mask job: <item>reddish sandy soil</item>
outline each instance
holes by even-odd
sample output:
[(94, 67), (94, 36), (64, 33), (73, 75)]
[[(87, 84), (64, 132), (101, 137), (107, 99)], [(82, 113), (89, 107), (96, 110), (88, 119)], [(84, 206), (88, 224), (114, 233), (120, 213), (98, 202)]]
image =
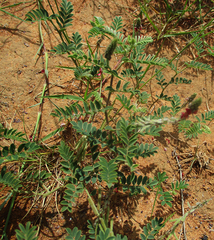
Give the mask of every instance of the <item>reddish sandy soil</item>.
[[(24, 126), (28, 136), (33, 132), (38, 112), (38, 107), (28, 108), (39, 102), (39, 97), (45, 81), (44, 74), (40, 72), (44, 67), (44, 60), (42, 55), (37, 61), (38, 55), (36, 56), (39, 46), (38, 24), (25, 23), (0, 11), (1, 22), (0, 27), (0, 111), (1, 121), (8, 128), (16, 128), (23, 132)], [(167, 184), (179, 180), (178, 164), (172, 154), (175, 149), (178, 155), (183, 172), (183, 177), (190, 186), (184, 192), (184, 208), (186, 212), (189, 208), (187, 203), (194, 207), (198, 202), (210, 200), (206, 205), (187, 217), (185, 223), (187, 240), (201, 239), (205, 234), (210, 240), (214, 238), (214, 202), (213, 197), (214, 185), (214, 142), (213, 133), (209, 135), (201, 134), (197, 140), (186, 140), (182, 135), (175, 132), (172, 126), (168, 125), (161, 133), (160, 138), (145, 137), (140, 141), (152, 143), (159, 147), (158, 153), (153, 157), (138, 160), (139, 167), (138, 174), (145, 174), (150, 177), (154, 177), (158, 171), (165, 171), (169, 177)], [(59, 213), (60, 205), (56, 195), (52, 195), (43, 202), (42, 198), (37, 200), (28, 214), (28, 212), (33, 202), (33, 198), (27, 199), (19, 195), (13, 209), (7, 233), (10, 239), (16, 239), (14, 230), (18, 228), (18, 224), (30, 221), (35, 225), (40, 225), (39, 239), (65, 239), (65, 228), (77, 226), (85, 233), (87, 229), (87, 219), (93, 218), (93, 214), (84, 195), (77, 201), (72, 213)], [(69, 30), (69, 35), (77, 31), (85, 38), (91, 26), (90, 22), (94, 16), (101, 16), (109, 26), (115, 16), (122, 16), (125, 24), (123, 31), (127, 34), (132, 32), (133, 13), (138, 7), (137, 1), (127, 0), (82, 0), (73, 2), (74, 8), (73, 26)], [(152, 193), (147, 196), (129, 197), (118, 191), (113, 198), (111, 214), (114, 218), (114, 224), (115, 232), (126, 235), (131, 239), (138, 239), (143, 227), (149, 220), (155, 195)], [(177, 93), (182, 100), (194, 93), (203, 98), (199, 113), (214, 109), (213, 84), (214, 79), (211, 71), (204, 72), (200, 71), (187, 70), (179, 76), (192, 80), (192, 85), (171, 85), (166, 92), (170, 95)], [(48, 63), (50, 87), (50, 94), (65, 93), (71, 93), (77, 90), (79, 83), (75, 81), (71, 71), (56, 68), (57, 65), (72, 66), (72, 62), (64, 56), (56, 56), (50, 53)], [(60, 125), (49, 115), (55, 107), (47, 99), (44, 104), (41, 134), (42, 138)], [(182, 216), (180, 194), (178, 193), (174, 200), (172, 208), (158, 206), (155, 210), (155, 215), (166, 217), (175, 212), (174, 218)], [(176, 47), (181, 48), (185, 41), (181, 38), (176, 40), (165, 42), (159, 56), (170, 58), (177, 52)], [(50, 50), (60, 42), (57, 33), (46, 28), (43, 32), (46, 51)], [(36, 9), (36, 4), (32, 1), (7, 10), (22, 19), (29, 10)], [(144, 90), (155, 96), (160, 90), (154, 78)], [(202, 155), (200, 161), (196, 160), (191, 172), (188, 174), (193, 158), (191, 158), (198, 143), (199, 147), (198, 153)], [(155, 36), (151, 26), (145, 19), (142, 34)], [(2, 231), (9, 204), (0, 213), (0, 231)], [(194, 57), (189, 49), (180, 58), (181, 63)], [(146, 52), (155, 54), (160, 43), (155, 41)], [(9, 5), (20, 1), (10, 0), (6, 2), (1, 0), (1, 6)], [(164, 73), (167, 79), (171, 79), (173, 73), (166, 69)], [(53, 101), (59, 106), (64, 106), (67, 101)], [(214, 67), (213, 59), (207, 59), (206, 63)], [(165, 103), (159, 102), (154, 106), (157, 108)], [(176, 233), (181, 232), (181, 225), (176, 229)], [(147, 79), (153, 73), (154, 69), (150, 70)], [(214, 132), (212, 121), (209, 128)], [(173, 224), (169, 223), (165, 230)], [(44, 213), (40, 212), (44, 206)], [(96, 44), (91, 40), (91, 45)], [(0, 197), (5, 193), (0, 192)], [(104, 41), (103, 46), (106, 46)]]

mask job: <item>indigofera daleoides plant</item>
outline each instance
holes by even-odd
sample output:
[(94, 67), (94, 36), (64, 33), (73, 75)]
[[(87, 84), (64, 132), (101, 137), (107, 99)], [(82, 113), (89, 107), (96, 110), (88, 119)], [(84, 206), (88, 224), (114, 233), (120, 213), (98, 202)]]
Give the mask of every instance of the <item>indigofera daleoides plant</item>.
[[(115, 233), (113, 227), (114, 216), (110, 208), (112, 197), (119, 192), (133, 196), (155, 192), (155, 198), (151, 214), (151, 222), (144, 226), (140, 235), (141, 239), (154, 239), (169, 219), (157, 218), (154, 214), (154, 207), (159, 203), (163, 206), (171, 208), (174, 195), (188, 187), (184, 180), (172, 182), (165, 191), (167, 177), (165, 172), (158, 172), (152, 179), (145, 175), (136, 173), (139, 169), (136, 159), (144, 159), (157, 153), (158, 147), (153, 144), (139, 142), (140, 136), (159, 136), (163, 126), (167, 124), (178, 124), (178, 131), (188, 138), (197, 137), (202, 133), (211, 133), (206, 123), (214, 118), (214, 111), (209, 111), (199, 117), (198, 111), (203, 100), (192, 93), (186, 101), (182, 103), (180, 97), (175, 94), (171, 96), (165, 95), (165, 89), (171, 84), (191, 84), (191, 80), (179, 77), (180, 71), (175, 63), (182, 50), (171, 59), (160, 58), (155, 55), (146, 55), (145, 50), (153, 40), (151, 36), (140, 36), (141, 18), (134, 22), (132, 35), (125, 36), (122, 31), (123, 27), (123, 22), (120, 16), (115, 17), (110, 26), (105, 26), (104, 20), (100, 17), (96, 17), (90, 22), (92, 26), (84, 42), (80, 33), (76, 32), (69, 36), (67, 31), (67, 27), (72, 27), (73, 7), (72, 3), (66, 0), (62, 0), (61, 6), (55, 1), (57, 11), (50, 15), (41, 1), (40, 8), (30, 11), (26, 16), (26, 21), (33, 22), (49, 22), (58, 33), (62, 42), (50, 51), (55, 54), (67, 54), (68, 58), (72, 59), (72, 66), (59, 66), (59, 68), (73, 71), (76, 82), (80, 81), (83, 91), (78, 94), (44, 95), (48, 87), (48, 82), (44, 85), (42, 98), (70, 100), (70, 104), (64, 107), (56, 107), (51, 115), (56, 118), (61, 126), (41, 139), (35, 137), (38, 128), (35, 128), (34, 138), (30, 139), (15, 130), (9, 130), (1, 126), (0, 131), (2, 138), (21, 142), (21, 144), (13, 143), (8, 147), (2, 147), (0, 162), (2, 166), (0, 182), (11, 189), (6, 201), (20, 193), (30, 196), (38, 194), (44, 197), (58, 191), (62, 192), (61, 211), (72, 212), (73, 206), (77, 199), (85, 193), (95, 217), (88, 219), (88, 239), (127, 239), (127, 237)], [(53, 184), (52, 188), (47, 187), (51, 177), (50, 172), (46, 169), (50, 167), (44, 158), (46, 153), (50, 150), (60, 156), (60, 170), (64, 173), (58, 180), (59, 185)], [(167, 104), (151, 112), (148, 100), (152, 97), (146, 90), (146, 85), (155, 77), (162, 92), (156, 96), (156, 100), (162, 100)], [(76, 228), (67, 229), (67, 239), (85, 239), (86, 235)], [(19, 174), (8, 172), (3, 164), (15, 160), (21, 164)], [(186, 68), (196, 68), (202, 70), (212, 70), (209, 65), (195, 61), (185, 62)], [(22, 224), (16, 234), (22, 237), (29, 233), (35, 239), (35, 228), (29, 228), (28, 222), (25, 229)], [(50, 146), (49, 150), (45, 142), (56, 134), (61, 135), (61, 141), (59, 145)], [(170, 68), (175, 74), (168, 82), (163, 74), (165, 68)], [(34, 154), (41, 157), (40, 171), (36, 171), (38, 164), (33, 158)], [(175, 222), (183, 222), (188, 214), (200, 206), (196, 206)], [(146, 76), (151, 66), (155, 67), (155, 74), (151, 77)], [(71, 133), (70, 138), (63, 138), (63, 133), (69, 127)], [(94, 49), (90, 44), (90, 38), (97, 38), (97, 43)], [(104, 52), (99, 45), (108, 39)], [(194, 43), (201, 35), (194, 35), (190, 45)], [(32, 182), (37, 183), (37, 189), (31, 188)], [(127, 166), (129, 171), (125, 173), (123, 166)], [(101, 122), (97, 119), (100, 115), (104, 118)], [(169, 234), (175, 235), (174, 227)], [(48, 64), (45, 73), (48, 78)], [(195, 118), (190, 121), (190, 116)], [(101, 198), (105, 194), (105, 199)]]

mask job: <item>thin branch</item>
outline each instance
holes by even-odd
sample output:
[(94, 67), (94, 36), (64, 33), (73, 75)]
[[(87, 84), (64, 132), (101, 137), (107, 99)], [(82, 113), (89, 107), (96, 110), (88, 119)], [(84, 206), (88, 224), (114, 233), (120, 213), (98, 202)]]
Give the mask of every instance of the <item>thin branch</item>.
[[(185, 215), (184, 204), (183, 189), (180, 190), (181, 197), (181, 201), (182, 215), (183, 216)], [(179, 168), (180, 177), (180, 181), (182, 181), (182, 174), (183, 176), (182, 172), (182, 169), (176, 153), (174, 150), (174, 154)], [(183, 222), (183, 227), (184, 239), (187, 240), (186, 234), (185, 223), (185, 218)]]

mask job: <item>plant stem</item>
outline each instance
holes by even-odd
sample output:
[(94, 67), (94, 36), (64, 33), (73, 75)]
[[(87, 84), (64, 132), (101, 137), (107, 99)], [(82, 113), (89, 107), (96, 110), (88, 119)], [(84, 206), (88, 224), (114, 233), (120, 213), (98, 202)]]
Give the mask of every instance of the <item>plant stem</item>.
[[(97, 208), (94, 203), (94, 202), (89, 193), (87, 189), (85, 187), (85, 190), (88, 196), (88, 200), (91, 207), (94, 213), (97, 217), (100, 217), (100, 214)], [(107, 227), (105, 222), (103, 218), (99, 218), (99, 219), (101, 223), (100, 227), (103, 228), (104, 231), (106, 231)]]
[(7, 218), (5, 224), (3, 232), (1, 239), (6, 239), (6, 240), (8, 239), (6, 233), (7, 228), (9, 221), (12, 210), (15, 202), (16, 197), (16, 193), (14, 190), (13, 194), (13, 198), (12, 198), (9, 210), (7, 214)]
[(97, 206), (98, 212), (101, 208), (101, 187), (99, 184), (98, 193), (98, 204)]
[[(111, 90), (110, 90), (108, 96), (107, 103), (106, 104), (106, 108), (109, 104), (111, 95)], [(107, 110), (105, 112), (105, 116), (107, 124), (109, 125), (108, 115)], [(112, 88), (114, 75), (111, 75), (110, 87)]]
[(140, 5), (142, 10), (149, 21), (158, 34), (160, 34), (160, 32), (156, 25), (154, 23), (150, 18), (148, 14), (147, 9), (145, 9), (145, 8), (141, 2), (142, 1), (138, 0), (139, 4)]
[(152, 219), (152, 217), (154, 210), (155, 205), (157, 198), (157, 197), (159, 193), (159, 187), (156, 193), (155, 198), (152, 209), (150, 220)]
[[(40, 129), (41, 127), (41, 121), (40, 123), (42, 112), (42, 105), (44, 100), (43, 96), (44, 97), (45, 92), (47, 84), (44, 84), (43, 88), (42, 95), (40, 102), (40, 106), (39, 109), (40, 107), (38, 114), (36, 123), (34, 131), (32, 138), (32, 141), (34, 141), (36, 133), (38, 128)], [(38, 132), (38, 138), (39, 136), (39, 130)]]
[(88, 196), (88, 200), (91, 207), (94, 213), (98, 218), (99, 216), (99, 212), (97, 208), (94, 203), (94, 202), (89, 193), (87, 189), (85, 187), (85, 190)]

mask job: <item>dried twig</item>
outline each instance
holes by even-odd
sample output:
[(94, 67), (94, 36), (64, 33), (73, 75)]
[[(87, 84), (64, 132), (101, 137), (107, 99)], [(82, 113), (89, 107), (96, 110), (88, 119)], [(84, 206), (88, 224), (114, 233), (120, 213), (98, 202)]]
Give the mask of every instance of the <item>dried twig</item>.
[[(183, 193), (183, 189), (180, 190), (181, 197), (181, 201), (182, 215), (183, 216), (185, 215), (184, 206), (184, 200)], [(179, 168), (180, 177), (180, 181), (182, 181), (182, 169), (176, 153), (174, 150), (174, 154)], [(183, 222), (183, 227), (184, 239), (187, 240), (185, 226), (185, 218)]]
[(201, 203), (197, 203), (196, 206), (193, 207), (189, 206), (190, 208), (190, 210), (184, 214), (185, 215), (180, 217), (180, 218), (172, 220), (170, 221), (175, 221), (174, 225), (168, 230), (167, 230), (165, 234), (159, 237), (158, 236), (158, 240), (167, 239), (164, 237), (169, 236), (169, 237), (175, 234), (175, 230), (181, 222), (184, 222), (187, 216), (192, 213), (199, 208), (204, 206), (205, 204), (211, 200), (210, 198), (209, 200), (205, 200), (205, 201)]

